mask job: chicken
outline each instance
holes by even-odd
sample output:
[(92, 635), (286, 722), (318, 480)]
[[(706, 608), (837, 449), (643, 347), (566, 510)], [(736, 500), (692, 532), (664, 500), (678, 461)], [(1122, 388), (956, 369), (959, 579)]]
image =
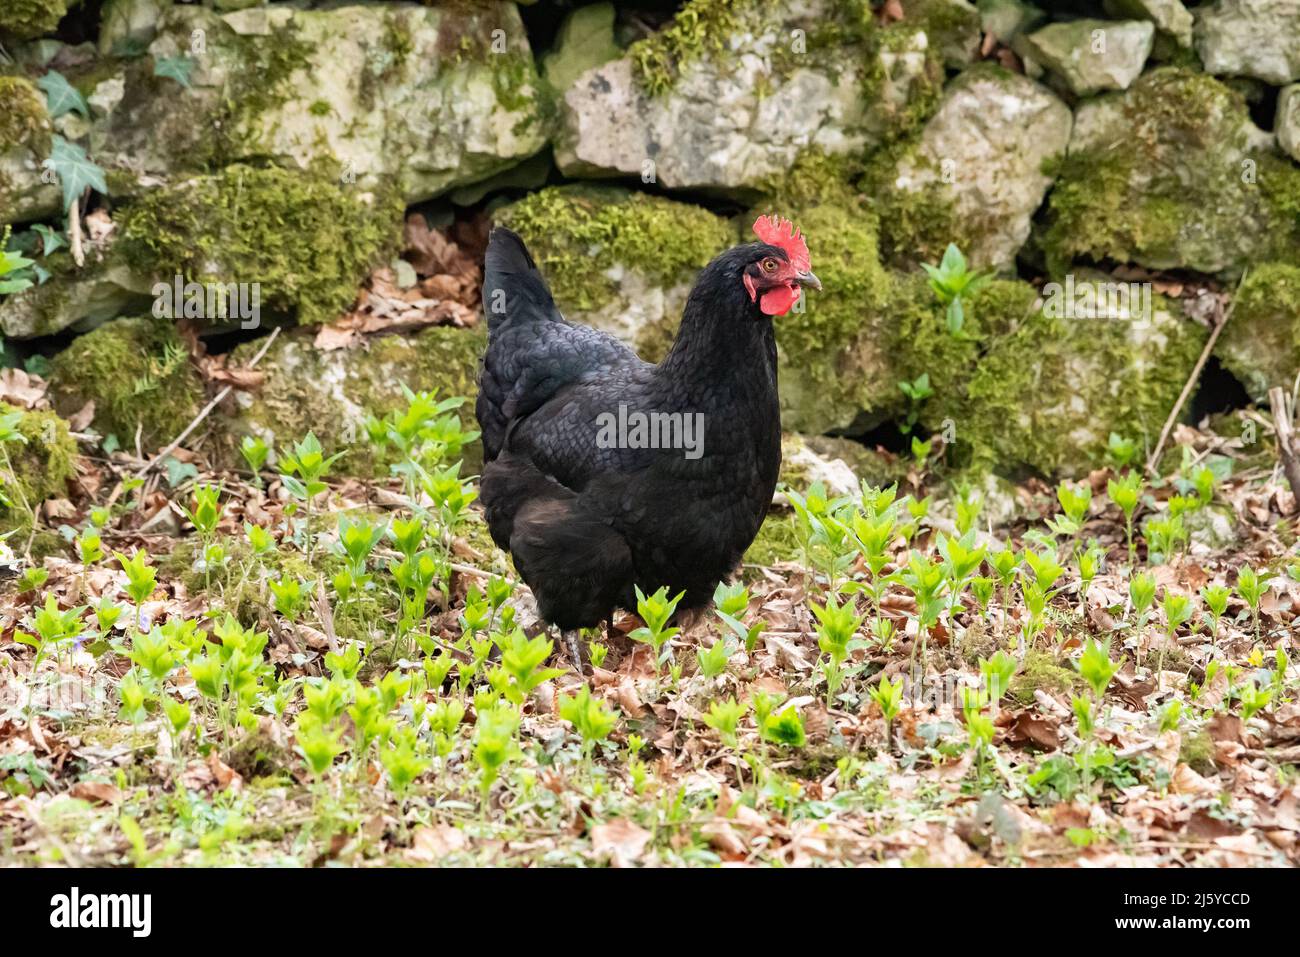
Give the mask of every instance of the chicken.
[(819, 290), (804, 239), (788, 221), (760, 217), (753, 227), (760, 241), (727, 249), (704, 268), (689, 294), (675, 342), (662, 363), (650, 365), (614, 337), (564, 319), (520, 237), (506, 228), (494, 228), (487, 248), (483, 297), (490, 332), (476, 406), (484, 447), (481, 499), (493, 541), (512, 554), (518, 572), (534, 593), (542, 618), (561, 629), (574, 667), (582, 670), (576, 630), (608, 620), (615, 608), (635, 608), (635, 586), (647, 594), (663, 586), (683, 595), (678, 612), (707, 606), (719, 581), (732, 574), (766, 516), (780, 467), (780, 427), (773, 317), (788, 313), (808, 284)]

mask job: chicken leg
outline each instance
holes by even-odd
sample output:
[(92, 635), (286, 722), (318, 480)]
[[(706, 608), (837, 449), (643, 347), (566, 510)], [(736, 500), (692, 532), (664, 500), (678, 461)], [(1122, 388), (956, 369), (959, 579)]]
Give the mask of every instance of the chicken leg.
[(581, 630), (561, 630), (561, 637), (572, 666), (580, 677), (584, 672), (584, 661), (581, 648)]

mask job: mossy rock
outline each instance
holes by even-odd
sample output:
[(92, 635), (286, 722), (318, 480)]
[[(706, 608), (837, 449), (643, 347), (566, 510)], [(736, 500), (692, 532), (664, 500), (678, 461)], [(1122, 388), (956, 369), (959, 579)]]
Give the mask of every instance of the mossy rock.
[(815, 483), (821, 483), (829, 495), (856, 494), (862, 483), (884, 488), (905, 479), (908, 471), (908, 463), (893, 456), (873, 450), (854, 440), (830, 436), (807, 435), (787, 432), (782, 436), (782, 459), (779, 484), (802, 493)]
[(68, 9), (78, 0), (6, 0), (0, 8), (0, 36), (7, 35), (19, 40), (28, 40), (55, 31)]
[(574, 185), (547, 188), (496, 212), (496, 221), (520, 233), (567, 318), (605, 330), (621, 338), (651, 362), (662, 358), (673, 340), (688, 293), (699, 271), (714, 257), (738, 241), (733, 225), (699, 207), (617, 187)]
[[(91, 133), (92, 153), (110, 171), (140, 183), (204, 172), (234, 163), (267, 163), (291, 169), (322, 171), (362, 191), (393, 193), (406, 203), (422, 202), (459, 186), (483, 180), (534, 155), (544, 148), (553, 107), (548, 90), (539, 78), (517, 8), (513, 3), (441, 4), (427, 9), (404, 3), (344, 4), (322, 9), (295, 9), (285, 3), (221, 13), (200, 7), (175, 5), (163, 13), (146, 57), (118, 64), (110, 81), (123, 85), (120, 100)], [(186, 57), (192, 65), (187, 86), (153, 74), (156, 61)], [(194, 36), (203, 37), (202, 55), (192, 55)]]
[(371, 268), (388, 259), (399, 241), (403, 207), (396, 197), (371, 197), (336, 179), (299, 171), (234, 165), (217, 173), (151, 192), (123, 211), (119, 254), (136, 272), (154, 281), (171, 282), (176, 275), (200, 283), (260, 283), (262, 308), (294, 317), (300, 324), (332, 321), (354, 301), (358, 289)]
[(75, 476), (75, 462), (78, 452), (65, 420), (52, 411), (26, 411), (0, 402), (0, 415), (19, 414), (15, 427), (23, 440), (5, 443), (4, 450), (12, 467), (12, 474), (8, 474), (4, 461), (0, 460), (0, 516), (0, 532), (31, 529), (22, 503), (35, 510), (45, 499), (67, 496), (67, 482)]
[(839, 195), (823, 195), (811, 205), (804, 205), (796, 198), (775, 202), (805, 232), (813, 265), (824, 289), (808, 293), (792, 313), (776, 320), (783, 426), (794, 431), (863, 433), (905, 412), (906, 399), (898, 384), (928, 373), (936, 390), (954, 397), (964, 395), (965, 383), (975, 369), (982, 341), (1007, 331), (1025, 312), (1024, 294), (1010, 303), (1001, 284), (995, 284), (971, 304), (962, 338), (947, 332), (943, 307), (921, 274), (890, 271), (881, 266), (877, 219), (866, 203), (842, 186)]
[(1216, 346), (1216, 353), (1225, 366), (1246, 388), (1252, 399), (1259, 403), (1266, 402), (1269, 388), (1282, 387), (1289, 393), (1300, 370), (1300, 266), (1280, 263), (1267, 263), (1251, 269), (1241, 285), (1232, 314)]
[[(328, 451), (346, 451), (335, 472), (366, 477), (387, 474), (387, 463), (376, 456), (366, 437), (364, 422), (368, 414), (382, 415), (406, 405), (401, 386), (417, 391), (433, 391), (441, 398), (462, 396), (469, 400), (458, 410), (465, 429), (476, 431), (473, 408), (482, 353), (486, 345), (486, 330), (481, 326), (466, 330), (452, 327), (433, 327), (411, 336), (381, 336), (353, 349), (322, 351), (315, 348), (310, 337), (299, 334), (282, 335), (257, 366), (266, 376), (258, 390), (235, 392), (236, 411), (221, 418), (213, 452), (218, 461), (237, 466), (241, 462), (238, 445), (244, 435), (257, 435), (275, 450), (287, 448), (312, 430)], [(476, 441), (465, 448), (463, 475), (474, 474), (481, 462), (481, 448)], [(253, 341), (236, 348), (230, 360), (233, 365), (245, 365), (264, 343)]]
[(1300, 170), (1272, 152), (1272, 137), (1253, 126), (1243, 96), (1214, 78), (1175, 68), (1161, 68), (1142, 76), (1127, 92), (1092, 99), (1079, 108), (1067, 157), (1059, 165), (1041, 240), (1052, 273), (1061, 273), (1072, 261), (1134, 263), (1153, 269), (1186, 269), (1233, 277), (1250, 263), (1272, 260), (1300, 263)]
[(604, 2), (579, 7), (570, 12), (561, 25), (552, 48), (542, 59), (543, 75), (556, 90), (563, 91), (573, 84), (585, 71), (621, 56), (621, 50), (615, 41), (615, 9), (612, 3)]
[(0, 332), (8, 338), (27, 339), (58, 334), (70, 328), (88, 328), (123, 315), (150, 308), (152, 286), (118, 256), (118, 244), (109, 239), (104, 245), (88, 245), (85, 249), (85, 262), (78, 267), (69, 252), (63, 249), (41, 259), (41, 265), (51, 274), (46, 282), (35, 285), (0, 302)]
[[(1103, 461), (1110, 432), (1117, 432), (1152, 447), (1206, 340), (1206, 329), (1184, 317), (1178, 304), (1152, 295), (1148, 312), (1133, 314), (1064, 315), (1040, 309), (1036, 301), (1015, 330), (992, 341), (954, 404), (941, 383), (922, 417), (929, 427), (937, 415), (951, 422), (956, 438), (955, 455), (974, 467), (993, 468), (1004, 474), (1082, 475)], [(1014, 288), (1006, 290), (1011, 314), (1016, 312)], [(1029, 287), (1017, 282), (1022, 300), (1031, 301)]]
[(52, 124), (47, 112), (44, 95), (26, 78), (15, 76), (0, 76), (0, 225), (44, 217), (58, 210), (60, 203), (60, 191), (56, 185), (44, 183), (41, 179), (41, 163), (50, 153), (52, 138)]
[(143, 449), (155, 449), (173, 440), (201, 410), (205, 395), (204, 385), (171, 321), (149, 317), (118, 319), (78, 337), (52, 360), (50, 391), (54, 407), (64, 415), (73, 415), (89, 401), (95, 402), (94, 429), (102, 435), (115, 435), (124, 447), (133, 448), (138, 430)]
[(672, 189), (691, 189), (752, 200), (764, 191), (764, 183), (787, 172), (807, 149), (840, 155), (855, 155), (899, 136), (932, 108), (942, 81), (942, 64), (922, 31), (910, 23), (877, 28), (867, 2), (692, 0), (661, 31), (632, 45), (623, 57), (590, 70), (564, 92), (555, 140), (556, 163), (567, 177), (636, 176)]
[(886, 262), (913, 269), (919, 262), (937, 262), (949, 242), (957, 243), (974, 267), (1009, 269), (1031, 232), (1031, 220), (1052, 182), (1043, 165), (1062, 156), (1070, 140), (1072, 117), (1066, 105), (1050, 91), (1027, 78), (995, 67), (982, 65), (962, 73), (949, 87), (919, 136), (871, 158), (864, 188), (875, 198), (883, 230)]

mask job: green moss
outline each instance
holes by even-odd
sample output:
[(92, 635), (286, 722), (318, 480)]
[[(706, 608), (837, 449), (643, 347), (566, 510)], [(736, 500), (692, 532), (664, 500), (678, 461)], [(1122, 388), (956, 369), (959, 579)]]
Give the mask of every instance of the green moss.
[[(33, 510), (46, 499), (67, 496), (66, 482), (75, 476), (76, 444), (70, 435), (66, 421), (51, 411), (24, 411), (0, 402), (0, 415), (21, 412), (16, 428), (25, 441), (5, 443), (4, 450), (12, 467), (12, 474), (0, 475), (0, 491), (9, 504), (0, 501), (0, 531), (30, 528), (21, 503), (25, 501)], [(0, 458), (0, 472), (6, 472), (4, 461)]]
[(677, 13), (669, 26), (631, 46), (628, 51), (638, 78), (647, 91), (655, 95), (661, 94), (670, 89), (681, 67), (704, 56), (721, 53), (726, 49), (726, 40), (738, 27), (742, 14), (749, 14), (760, 8), (754, 0), (692, 0)]
[(1216, 751), (1213, 739), (1208, 732), (1202, 730), (1182, 735), (1180, 743), (1179, 760), (1201, 774), (1208, 775), (1217, 771), (1214, 761)]
[(604, 305), (616, 296), (617, 281), (606, 273), (623, 269), (635, 270), (657, 286), (669, 287), (693, 280), (695, 274), (717, 254), (735, 242), (735, 235), (724, 221), (701, 208), (619, 188), (575, 185), (544, 189), (499, 212), (498, 221), (519, 233), (530, 249), (562, 309), (585, 311)]
[[(992, 342), (956, 403), (943, 391), (926, 411), (927, 422), (935, 413), (953, 421), (958, 443), (974, 465), (1015, 475), (1026, 471), (1046, 475), (1079, 473), (1102, 460), (1110, 431), (1126, 434), (1153, 444), (1204, 344), (1206, 333), (1198, 324), (1182, 318), (1177, 305), (1153, 295), (1149, 318), (1096, 317), (1060, 318), (1034, 310), (1011, 333)], [(1013, 317), (1023, 301), (1008, 291), (1006, 306)]]
[(778, 563), (798, 560), (799, 548), (794, 515), (788, 511), (771, 511), (765, 519), (755, 539), (746, 552), (743, 559), (743, 564), (769, 567)]
[(258, 153), (258, 140), (264, 132), (261, 118), (268, 112), (302, 96), (302, 90), (293, 80), (294, 74), (308, 67), (313, 50), (310, 44), (299, 37), (296, 24), (290, 20), (274, 29), (270, 37), (254, 36), (242, 37), (227, 29), (223, 36), (223, 47), (232, 50), (236, 61), (230, 72), (230, 86), (212, 122), (204, 127), (204, 135), (196, 145), (208, 153), (201, 158), (209, 168), (215, 168)]
[(150, 318), (131, 318), (112, 321), (76, 339), (53, 359), (50, 378), (52, 400), (57, 410), (71, 416), (88, 401), (95, 401), (94, 428), (103, 435), (115, 434), (124, 446), (133, 447), (138, 429), (143, 448), (159, 447), (175, 438), (200, 410), (205, 395), (201, 378), (189, 360), (188, 351), (169, 321)]
[(1040, 650), (1031, 649), (1026, 652), (1020, 671), (1012, 677), (1009, 687), (1009, 694), (1019, 705), (1026, 706), (1034, 704), (1034, 692), (1039, 689), (1058, 694), (1070, 694), (1082, 688), (1084, 684), (1074, 670), (1061, 666), (1051, 654)]
[[(727, 52), (731, 37), (748, 33), (759, 35), (768, 27), (783, 28), (785, 24), (770, 20), (770, 10), (782, 11), (782, 7), (753, 0), (690, 0), (677, 14), (668, 26), (629, 47), (627, 55), (631, 58), (636, 77), (645, 90), (653, 95), (661, 95), (672, 88), (683, 66)], [(796, 54), (788, 44), (777, 43), (770, 52), (774, 72), (784, 77), (822, 50), (834, 50), (866, 39), (874, 28), (870, 4), (865, 0), (847, 0), (827, 6), (816, 20), (796, 24), (805, 30), (805, 50)]]
[(1300, 368), (1300, 267), (1288, 264), (1267, 263), (1252, 269), (1240, 286), (1231, 317), (1216, 347), (1216, 352), (1228, 370), (1240, 380), (1255, 401), (1265, 402), (1270, 387), (1280, 386), (1289, 391)]
[(366, 203), (355, 190), (326, 175), (235, 165), (218, 173), (150, 193), (126, 210), (122, 218), (121, 254), (140, 274), (164, 280), (178, 274), (201, 283), (260, 282), (262, 308), (293, 314), (301, 324), (331, 321), (354, 301), (357, 290), (370, 269), (390, 256), (400, 236), (401, 203), (393, 197)]
[(1048, 226), (1041, 238), (1051, 272), (1060, 274), (1073, 260), (1139, 262), (1154, 268), (1189, 268), (1213, 272), (1226, 262), (1228, 272), (1240, 271), (1248, 262), (1267, 258), (1300, 263), (1300, 170), (1270, 154), (1255, 152), (1246, 103), (1238, 93), (1212, 77), (1174, 68), (1161, 68), (1140, 78), (1127, 93), (1101, 100), (1117, 113), (1113, 126), (1098, 143), (1073, 151), (1053, 167), (1057, 182), (1049, 198)]
[(71, 3), (67, 0), (6, 0), (0, 10), (0, 34), (8, 33), (21, 40), (31, 39), (53, 31), (65, 15)]
[(0, 152), (19, 146), (24, 146), (43, 157), (49, 154), (51, 144), (51, 125), (43, 96), (37, 88), (24, 78), (12, 76), (0, 76)]

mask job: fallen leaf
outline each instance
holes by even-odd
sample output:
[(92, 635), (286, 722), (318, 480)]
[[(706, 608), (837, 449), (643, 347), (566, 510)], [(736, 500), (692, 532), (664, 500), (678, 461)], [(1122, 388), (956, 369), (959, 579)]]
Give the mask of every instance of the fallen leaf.
[(640, 858), (651, 838), (651, 833), (625, 818), (617, 818), (606, 823), (597, 825), (591, 829), (591, 836), (593, 853), (602, 860), (608, 860), (614, 867), (625, 867), (635, 863)]
[(123, 799), (123, 793), (115, 786), (105, 782), (98, 782), (82, 781), (73, 785), (69, 792), (70, 796), (102, 804), (115, 805)]

